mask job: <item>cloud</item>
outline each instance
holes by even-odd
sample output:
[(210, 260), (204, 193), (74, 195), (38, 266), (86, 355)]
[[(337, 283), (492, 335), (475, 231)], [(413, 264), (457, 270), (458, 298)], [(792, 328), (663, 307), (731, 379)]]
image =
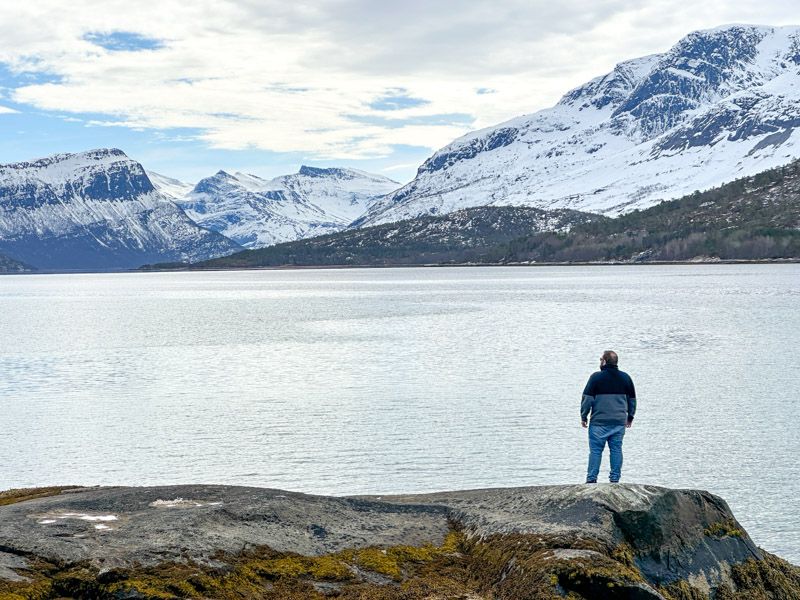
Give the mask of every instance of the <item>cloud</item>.
[(400, 171), (401, 170), (416, 169), (419, 165), (416, 163), (404, 163), (402, 164), (398, 164), (389, 166), (382, 169), (380, 169), (384, 172)]
[(0, 114), (14, 114), (20, 112), (16, 110), (9, 107), (4, 106), (0, 105)]
[(183, 129), (212, 148), (300, 152), (312, 158), (357, 158), (387, 156), (396, 145), (424, 146), (434, 150), (471, 129), (488, 125), (553, 104), (564, 91), (612, 68), (617, 61), (667, 49), (689, 31), (731, 21), (766, 21), (777, 25), (800, 21), (800, 8), (794, 0), (745, 0), (735, 3), (712, 0), (700, 4), (670, 0), (563, 0), (557, 3), (540, 0), (460, 0), (420, 1), (322, 0), (294, 3), (275, 0), (139, 1), (40, 0), (33, 3), (0, 3), (0, 61), (15, 78), (7, 97), (19, 104), (76, 116), (92, 114), (92, 123), (151, 130)]

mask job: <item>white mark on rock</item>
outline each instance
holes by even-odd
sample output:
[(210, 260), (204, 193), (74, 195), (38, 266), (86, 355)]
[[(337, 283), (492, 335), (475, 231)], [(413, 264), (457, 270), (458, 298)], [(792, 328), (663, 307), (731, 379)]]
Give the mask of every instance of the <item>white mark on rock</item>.
[(179, 497), (172, 500), (166, 500), (158, 499), (150, 503), (149, 506), (156, 508), (190, 508), (208, 506), (214, 506), (221, 505), (223, 502), (203, 502)]
[(98, 514), (77, 513), (72, 512), (68, 513), (52, 513), (40, 516), (39, 524), (52, 524), (64, 520), (79, 520), (91, 522), (107, 522), (119, 520), (117, 516), (112, 514)]

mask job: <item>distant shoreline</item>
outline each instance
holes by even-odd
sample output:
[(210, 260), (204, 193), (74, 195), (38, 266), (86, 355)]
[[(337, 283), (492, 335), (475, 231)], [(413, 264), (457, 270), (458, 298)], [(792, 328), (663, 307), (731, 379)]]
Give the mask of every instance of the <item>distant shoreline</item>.
[(330, 270), (428, 268), (478, 267), (577, 267), (596, 266), (601, 267), (614, 266), (639, 266), (710, 265), (749, 265), (796, 264), (800, 263), (800, 257), (789, 259), (770, 259), (766, 260), (750, 259), (737, 260), (733, 259), (677, 261), (650, 261), (634, 262), (612, 261), (561, 262), (520, 262), (498, 263), (440, 263), (365, 265), (292, 265), (270, 266), (246, 266), (225, 268), (211, 267), (194, 267), (190, 266), (169, 268), (138, 268), (118, 270), (41, 270), (22, 272), (0, 272), (0, 276), (23, 275), (60, 275), (136, 273), (193, 272), (255, 271), (268, 270)]
[(605, 266), (658, 266), (681, 265), (714, 265), (721, 264), (725, 265), (748, 264), (800, 264), (800, 257), (792, 259), (779, 259), (759, 260), (755, 259), (739, 260), (726, 259), (701, 261), (664, 261), (630, 262), (615, 261), (601, 262), (525, 262), (503, 263), (435, 263), (413, 264), (363, 265), (296, 265), (239, 267), (221, 268), (214, 267), (158, 268), (140, 268), (132, 271), (139, 272), (161, 272), (242, 271), (265, 270), (352, 269), (428, 268), (475, 267), (558, 267)]

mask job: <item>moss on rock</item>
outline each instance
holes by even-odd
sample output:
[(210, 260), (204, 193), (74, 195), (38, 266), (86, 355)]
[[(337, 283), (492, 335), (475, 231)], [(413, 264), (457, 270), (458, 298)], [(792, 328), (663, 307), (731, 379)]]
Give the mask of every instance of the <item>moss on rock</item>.
[[(101, 572), (87, 565), (59, 567), (43, 562), (21, 573), (30, 580), (23, 582), (0, 582), (0, 600), (47, 600), (57, 598), (71, 598), (171, 600), (182, 598), (212, 598), (224, 600), (305, 600), (326, 598), (331, 594), (344, 599), (417, 600), (439, 598), (469, 598), (472, 591), (464, 582), (468, 579), (465, 557), (457, 551), (463, 540), (462, 533), (451, 531), (440, 546), (403, 546), (355, 549), (319, 556), (306, 556), (290, 553), (280, 553), (264, 546), (235, 556), (221, 554), (215, 556), (215, 562), (225, 564), (225, 568), (216, 568), (196, 563), (165, 563), (157, 566), (114, 570)], [(320, 590), (320, 584), (332, 586)]]
[(80, 486), (53, 486), (51, 487), (30, 488), (18, 489), (12, 489), (0, 492), (0, 506), (8, 505), (44, 497), (57, 495), (66, 490), (74, 489), (78, 489)]
[(704, 530), (705, 535), (715, 537), (743, 537), (745, 534), (736, 521), (732, 519), (727, 519), (727, 520), (716, 522), (712, 524)]
[[(629, 543), (614, 545), (592, 538), (573, 535), (497, 534), (487, 536), (469, 535), (454, 524), (441, 545), (368, 547), (354, 548), (317, 556), (308, 556), (259, 547), (234, 555), (221, 552), (213, 556), (212, 566), (191, 561), (100, 571), (90, 563), (59, 565), (30, 557), (29, 568), (19, 571), (28, 581), (0, 581), (0, 600), (49, 600), (59, 598), (166, 600), (185, 598), (232, 600), (320, 600), (333, 597), (343, 600), (604, 600), (788, 600), (800, 598), (800, 569), (765, 552), (763, 560), (751, 560), (731, 566), (730, 581), (710, 594), (683, 580), (655, 589), (637, 566), (638, 555)], [(730, 535), (730, 523), (708, 535)]]
[(800, 596), (800, 568), (768, 552), (762, 551), (763, 556), (762, 560), (749, 560), (732, 567), (731, 576), (736, 589), (730, 597), (735, 599), (770, 600), (797, 600)]

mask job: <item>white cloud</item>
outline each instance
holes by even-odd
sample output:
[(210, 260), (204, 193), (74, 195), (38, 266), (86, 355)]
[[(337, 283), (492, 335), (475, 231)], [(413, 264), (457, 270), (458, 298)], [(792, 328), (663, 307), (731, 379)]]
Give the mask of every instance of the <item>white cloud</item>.
[[(732, 21), (786, 24), (800, 21), (800, 8), (794, 0), (760, 0), (685, 2), (670, 0), (572, 0), (420, 1), (319, 0), (301, 3), (256, 0), (191, 2), (181, 0), (92, 2), (88, 1), (39, 0), (33, 3), (1, 3), (0, 12), (0, 60), (13, 71), (50, 75), (53, 81), (21, 85), (9, 93), (15, 102), (46, 110), (92, 115), (92, 123), (148, 129), (189, 128), (212, 147), (229, 149), (256, 148), (282, 152), (296, 151), (323, 158), (384, 157), (395, 144), (420, 145), (435, 149), (472, 128), (485, 126), (550, 105), (566, 90), (613, 67), (620, 60), (666, 49), (689, 31)], [(162, 43), (140, 51), (114, 51), (91, 42), (115, 32), (127, 32)], [(427, 103), (391, 111), (392, 123), (385, 123), (386, 113), (369, 105), (397, 88)], [(424, 125), (426, 118), (457, 113), (471, 116), (451, 123)]]
[(389, 172), (412, 169), (415, 169), (419, 166), (415, 163), (404, 163), (402, 164), (398, 164), (387, 167), (380, 169), (384, 172)]
[(18, 113), (18, 111), (9, 107), (4, 106), (0, 105), (0, 114), (11, 114)]

